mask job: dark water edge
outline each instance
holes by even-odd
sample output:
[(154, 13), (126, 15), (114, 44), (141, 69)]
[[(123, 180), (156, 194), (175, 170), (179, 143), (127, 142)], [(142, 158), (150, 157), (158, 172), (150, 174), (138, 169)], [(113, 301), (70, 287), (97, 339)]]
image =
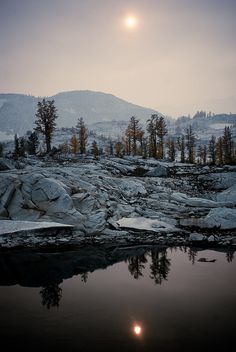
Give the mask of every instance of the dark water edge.
[[(0, 256), (0, 338), (7, 351), (14, 349), (56, 351), (174, 351), (214, 351), (220, 348), (232, 350), (229, 346), (234, 344), (236, 301), (236, 263), (233, 250), (226, 251), (189, 247), (142, 246), (136, 247), (102, 247), (87, 246), (73, 251), (49, 252), (31, 251), (27, 250), (2, 252)], [(142, 328), (142, 333), (138, 337), (133, 330), (135, 324)]]

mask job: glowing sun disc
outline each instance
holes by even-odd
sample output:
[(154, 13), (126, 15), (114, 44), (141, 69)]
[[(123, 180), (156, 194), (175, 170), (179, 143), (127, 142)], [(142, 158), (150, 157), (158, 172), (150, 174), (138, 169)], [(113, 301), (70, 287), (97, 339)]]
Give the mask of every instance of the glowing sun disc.
[(125, 23), (128, 28), (133, 28), (137, 26), (137, 18), (133, 16), (129, 16), (125, 19)]

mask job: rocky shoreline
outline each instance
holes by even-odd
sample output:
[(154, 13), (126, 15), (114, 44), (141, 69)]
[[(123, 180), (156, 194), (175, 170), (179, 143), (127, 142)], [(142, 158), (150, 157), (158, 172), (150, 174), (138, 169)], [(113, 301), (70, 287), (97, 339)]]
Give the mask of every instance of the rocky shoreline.
[[(145, 245), (188, 246), (195, 245), (236, 248), (236, 167), (231, 166), (219, 167), (203, 167), (197, 165), (161, 162), (153, 159), (146, 160), (132, 157), (121, 158), (103, 158), (96, 160), (89, 158), (78, 160), (62, 157), (58, 160), (29, 158), (14, 162), (2, 159), (0, 163), (0, 249), (19, 248), (42, 248), (75, 247), (87, 245)], [(26, 228), (30, 223), (34, 228)], [(19, 229), (13, 231), (12, 226)]]

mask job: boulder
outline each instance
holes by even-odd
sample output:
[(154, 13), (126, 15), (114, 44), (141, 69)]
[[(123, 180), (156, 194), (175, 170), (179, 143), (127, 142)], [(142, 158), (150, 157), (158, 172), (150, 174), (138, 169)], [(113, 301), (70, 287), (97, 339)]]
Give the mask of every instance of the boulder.
[(27, 209), (23, 206), (25, 205), (25, 201), (20, 190), (16, 189), (14, 194), (11, 200), (11, 202), (7, 209), (9, 214), (9, 217), (13, 220), (24, 220), (37, 221), (40, 217), (41, 213), (37, 210), (29, 209)]
[(168, 177), (169, 173), (169, 168), (165, 166), (160, 163), (156, 166), (156, 167), (146, 173), (146, 176), (151, 177)]
[(106, 212), (102, 210), (96, 212), (89, 214), (88, 213), (88, 217), (85, 223), (85, 229), (86, 233), (91, 235), (92, 234), (100, 233), (105, 229), (106, 225)]
[(4, 171), (8, 170), (15, 169), (14, 163), (10, 160), (5, 158), (0, 158), (0, 171)]
[[(51, 201), (56, 199), (63, 195), (68, 194), (66, 190), (66, 185), (59, 181), (55, 179), (51, 178), (42, 178), (33, 186), (32, 195), (32, 199), (34, 202), (41, 201), (41, 197), (45, 198), (44, 197), (45, 194), (47, 198), (47, 199)], [(37, 199), (37, 196), (39, 196), (39, 199)]]
[(236, 229), (236, 209), (222, 208), (218, 208), (214, 209), (213, 208), (205, 218), (202, 226), (204, 226), (208, 228), (213, 228), (215, 227), (224, 230), (232, 229)]
[(210, 210), (206, 217), (196, 218), (180, 219), (180, 225), (188, 227), (195, 227), (213, 229), (218, 229), (225, 230), (236, 229), (236, 209), (224, 208), (215, 208)]
[(146, 195), (147, 193), (147, 191), (145, 187), (145, 183), (143, 182), (126, 178), (124, 179), (120, 179), (115, 182), (115, 187), (117, 187), (121, 192), (124, 196), (133, 197), (133, 196)]
[(189, 241), (194, 242), (200, 242), (205, 240), (205, 236), (201, 234), (197, 233), (191, 233), (189, 237)]

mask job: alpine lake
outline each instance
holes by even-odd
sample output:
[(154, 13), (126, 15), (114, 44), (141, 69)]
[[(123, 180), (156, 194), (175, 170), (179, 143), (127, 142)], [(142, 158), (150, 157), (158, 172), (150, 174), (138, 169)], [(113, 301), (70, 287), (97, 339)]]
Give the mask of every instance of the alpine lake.
[(1, 253), (0, 294), (0, 339), (5, 351), (130, 351), (209, 351), (224, 350), (233, 351), (235, 342), (236, 284), (236, 264), (233, 251), (224, 252), (210, 249), (183, 247), (152, 247), (148, 246), (111, 248), (87, 246), (73, 251), (52, 252), (40, 251), (6, 251)]

